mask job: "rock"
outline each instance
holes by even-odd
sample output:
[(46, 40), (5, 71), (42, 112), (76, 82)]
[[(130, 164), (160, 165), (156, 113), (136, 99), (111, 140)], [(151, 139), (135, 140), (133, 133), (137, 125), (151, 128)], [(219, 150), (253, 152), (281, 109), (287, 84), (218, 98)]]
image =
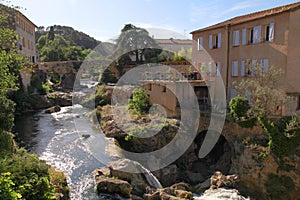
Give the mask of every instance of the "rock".
[(64, 106), (70, 106), (72, 105), (72, 101), (73, 93), (69, 92), (54, 92), (49, 94), (48, 93), (48, 97), (53, 99), (53, 100), (55, 104), (55, 105)]
[(97, 191), (100, 192), (113, 194), (115, 193), (119, 194), (124, 197), (130, 197), (132, 189), (131, 185), (126, 181), (114, 178), (111, 178), (103, 176), (97, 176), (95, 179)]
[(201, 193), (207, 189), (210, 188), (211, 184), (211, 182), (210, 178), (205, 181), (193, 187), (193, 191), (195, 191), (197, 193)]
[[(178, 175), (177, 166), (175, 165), (171, 165), (159, 170), (158, 170), (152, 173), (159, 179), (159, 180), (164, 187), (170, 186), (176, 182)], [(169, 178), (166, 178), (167, 177)]]
[(49, 114), (61, 111), (61, 107), (57, 105), (55, 106), (54, 106), (45, 110), (45, 113)]
[(147, 188), (146, 194), (144, 195), (144, 199), (148, 200), (165, 199), (173, 200), (186, 199), (193, 199), (193, 196), (191, 191), (190, 193), (190, 188), (187, 184), (183, 183), (179, 183), (170, 187), (159, 189)]
[(211, 189), (219, 188), (223, 187), (234, 188), (237, 186), (237, 183), (239, 179), (237, 175), (229, 175), (225, 176), (220, 172), (218, 171), (210, 178), (211, 182)]
[(80, 136), (86, 139), (90, 137), (92, 135), (87, 134), (83, 134)]
[(127, 159), (119, 159), (121, 160), (114, 161), (109, 163), (107, 167), (103, 167), (99, 169), (98, 169), (93, 172), (95, 177), (99, 176), (104, 175), (112, 177), (116, 177), (119, 179), (124, 180), (131, 184), (132, 188), (133, 188), (132, 193), (132, 194), (136, 195), (141, 196), (145, 193), (147, 185), (148, 187), (149, 185), (144, 176), (142, 173), (130, 173), (126, 171), (140, 171), (137, 165), (133, 162)]
[(29, 102), (31, 107), (33, 108), (31, 109), (38, 110), (43, 109), (51, 107), (55, 105), (52, 99), (48, 99), (46, 95), (34, 94), (30, 94), (28, 97), (28, 102)]
[(235, 200), (249, 200), (249, 198), (246, 198), (240, 195), (238, 191), (235, 189), (230, 189), (218, 188), (220, 189), (211, 190), (207, 190), (202, 196), (198, 197), (194, 197), (195, 200), (226, 200), (230, 199)]

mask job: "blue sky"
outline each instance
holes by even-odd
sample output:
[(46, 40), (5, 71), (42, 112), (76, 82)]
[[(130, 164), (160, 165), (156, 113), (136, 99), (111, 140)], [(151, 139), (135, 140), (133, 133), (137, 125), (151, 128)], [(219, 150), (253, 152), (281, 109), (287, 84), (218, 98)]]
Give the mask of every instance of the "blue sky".
[(71, 26), (78, 30), (86, 33), (102, 41), (105, 41), (118, 35), (124, 24), (131, 23), (137, 26), (145, 28), (154, 28), (151, 33), (158, 37), (167, 37), (170, 35), (162, 34), (159, 35), (157, 30), (161, 29), (165, 29), (177, 32), (183, 36), (190, 37), (189, 33), (194, 30), (231, 18), (236, 16), (291, 3), (298, 2), (294, 0), (269, 0), (267, 1), (257, 0), (187, 0), (112, 0), (108, 1), (100, 0), (12, 0), (12, 3), (23, 7), (22, 12), (38, 26), (49, 26), (54, 24)]

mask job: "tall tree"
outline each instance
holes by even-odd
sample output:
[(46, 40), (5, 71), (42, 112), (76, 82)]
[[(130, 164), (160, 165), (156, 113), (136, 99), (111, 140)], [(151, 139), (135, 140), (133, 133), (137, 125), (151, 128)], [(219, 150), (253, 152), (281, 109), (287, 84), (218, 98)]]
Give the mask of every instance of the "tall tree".
[(116, 53), (119, 55), (123, 55), (127, 54), (136, 56), (135, 57), (136, 63), (142, 63), (144, 60), (145, 51), (148, 49), (158, 48), (158, 46), (153, 38), (149, 36), (149, 35), (148, 31), (142, 28), (137, 27), (131, 24), (126, 24), (121, 31), (120, 35), (116, 41), (117, 42)]

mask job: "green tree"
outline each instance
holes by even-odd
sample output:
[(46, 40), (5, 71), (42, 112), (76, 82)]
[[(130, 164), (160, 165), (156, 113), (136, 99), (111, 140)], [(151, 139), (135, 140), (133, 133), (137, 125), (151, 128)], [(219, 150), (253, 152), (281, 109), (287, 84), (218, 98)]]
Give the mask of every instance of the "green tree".
[(153, 38), (149, 36), (149, 35), (148, 31), (142, 28), (137, 27), (131, 24), (126, 24), (122, 30), (120, 35), (116, 41), (117, 42), (116, 53), (120, 55), (127, 54), (134, 55), (135, 57), (136, 63), (142, 63), (144, 60), (145, 52), (149, 53), (150, 55), (150, 49), (158, 49), (158, 46)]
[(137, 89), (133, 94), (132, 100), (131, 98), (129, 101), (128, 108), (135, 114), (141, 115), (139, 114), (145, 114), (148, 110), (150, 104), (149, 95), (145, 89), (139, 88), (141, 89)]

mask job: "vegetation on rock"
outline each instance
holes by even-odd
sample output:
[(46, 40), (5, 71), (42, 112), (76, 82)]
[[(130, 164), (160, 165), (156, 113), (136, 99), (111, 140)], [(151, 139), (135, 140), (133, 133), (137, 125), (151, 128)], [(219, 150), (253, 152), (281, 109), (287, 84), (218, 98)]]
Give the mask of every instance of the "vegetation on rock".
[(131, 98), (129, 101), (128, 108), (135, 114), (142, 115), (140, 114), (144, 114), (148, 111), (150, 103), (149, 95), (147, 91), (145, 89), (139, 88), (133, 94), (132, 100)]

